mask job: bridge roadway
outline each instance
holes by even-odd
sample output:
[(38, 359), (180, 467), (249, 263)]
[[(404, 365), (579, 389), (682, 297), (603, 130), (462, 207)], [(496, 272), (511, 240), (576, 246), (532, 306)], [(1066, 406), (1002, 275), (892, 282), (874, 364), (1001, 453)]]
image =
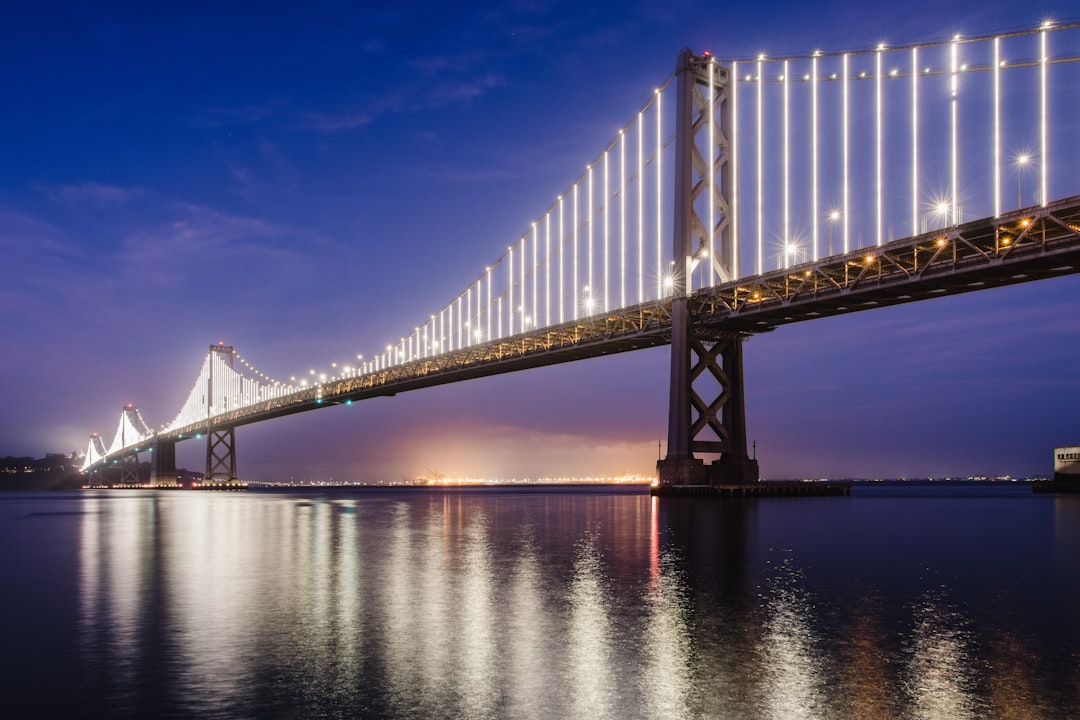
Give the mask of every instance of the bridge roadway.
[[(1080, 196), (1072, 196), (1043, 207), (1027, 208), (867, 248), (695, 291), (688, 299), (695, 334), (763, 333), (785, 324), (1066, 275), (1080, 272)], [(213, 417), (214, 428), (234, 427), (306, 411), (448, 383), (668, 344), (671, 338), (671, 298), (586, 318), (390, 367), (379, 372), (333, 379), (283, 398), (266, 401)], [(173, 441), (208, 432), (207, 423), (201, 422), (160, 434), (158, 440)]]

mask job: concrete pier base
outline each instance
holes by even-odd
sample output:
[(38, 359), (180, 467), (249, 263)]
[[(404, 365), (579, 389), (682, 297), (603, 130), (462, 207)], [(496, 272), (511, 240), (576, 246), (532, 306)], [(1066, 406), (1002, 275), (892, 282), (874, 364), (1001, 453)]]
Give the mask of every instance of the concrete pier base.
[(739, 498), (833, 496), (846, 496), (850, 494), (851, 485), (847, 483), (816, 482), (768, 481), (762, 481), (748, 484), (714, 485), (656, 485), (651, 488), (651, 495), (669, 497)]
[(657, 469), (660, 486), (694, 486), (708, 484), (706, 480), (706, 470), (704, 461), (700, 459), (691, 457), (692, 458), (667, 458), (657, 461)]
[(705, 463), (701, 458), (668, 458), (657, 461), (658, 480), (661, 486), (736, 485), (751, 485), (759, 482), (759, 470), (757, 461), (750, 459), (735, 460), (723, 457), (712, 463)]
[(1075, 476), (1071, 476), (1066, 479), (1056, 475), (1054, 480), (1036, 481), (1031, 484), (1032, 491), (1036, 493), (1051, 493), (1074, 494), (1080, 494), (1080, 479), (1076, 479)]

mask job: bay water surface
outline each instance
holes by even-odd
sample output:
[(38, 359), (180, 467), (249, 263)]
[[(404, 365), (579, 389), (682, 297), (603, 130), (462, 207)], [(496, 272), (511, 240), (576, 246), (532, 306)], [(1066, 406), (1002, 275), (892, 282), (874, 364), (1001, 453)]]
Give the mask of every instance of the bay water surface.
[(0, 675), (5, 717), (410, 718), (1077, 718), (1080, 710), (1080, 496), (1033, 495), (1025, 485), (856, 487), (850, 497), (713, 500), (650, 497), (646, 488), (289, 489), (240, 493), (169, 491), (85, 491), (78, 493), (0, 494)]

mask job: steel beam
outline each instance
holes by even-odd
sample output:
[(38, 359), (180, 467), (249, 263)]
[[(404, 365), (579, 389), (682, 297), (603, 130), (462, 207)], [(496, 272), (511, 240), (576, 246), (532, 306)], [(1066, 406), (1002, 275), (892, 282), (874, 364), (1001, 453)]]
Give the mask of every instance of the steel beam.
[(237, 481), (235, 445), (235, 430), (233, 426), (222, 428), (211, 428), (207, 434), (206, 466), (205, 480), (209, 482), (216, 481)]

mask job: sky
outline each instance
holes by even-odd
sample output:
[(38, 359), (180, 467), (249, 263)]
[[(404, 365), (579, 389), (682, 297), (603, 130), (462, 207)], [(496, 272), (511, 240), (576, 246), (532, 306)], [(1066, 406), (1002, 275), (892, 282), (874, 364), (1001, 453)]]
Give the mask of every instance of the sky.
[[(83, 450), (92, 431), (111, 439), (123, 404), (134, 403), (153, 426), (170, 420), (184, 400), (209, 345), (222, 340), (270, 376), (285, 378), (374, 351), (447, 303), (537, 217), (670, 75), (682, 46), (731, 58), (865, 48), (1032, 27), (1046, 18), (1075, 21), (1068, 4), (922, 0), (890, 5), (859, 2), (520, 2), (497, 3), (18, 3), (4, 9), (0, 28), (0, 249), (4, 280), (0, 287), (0, 456)], [(1072, 277), (789, 326), (750, 339), (745, 346), (748, 427), (765, 477), (903, 477), (1051, 472), (1053, 446), (1080, 443), (1080, 278)], [(243, 478), (390, 481), (429, 473), (506, 478), (652, 474), (667, 424), (668, 349), (660, 348), (459, 383), (242, 427), (237, 432), (239, 470)], [(178, 445), (178, 464), (200, 469), (204, 446)]]

